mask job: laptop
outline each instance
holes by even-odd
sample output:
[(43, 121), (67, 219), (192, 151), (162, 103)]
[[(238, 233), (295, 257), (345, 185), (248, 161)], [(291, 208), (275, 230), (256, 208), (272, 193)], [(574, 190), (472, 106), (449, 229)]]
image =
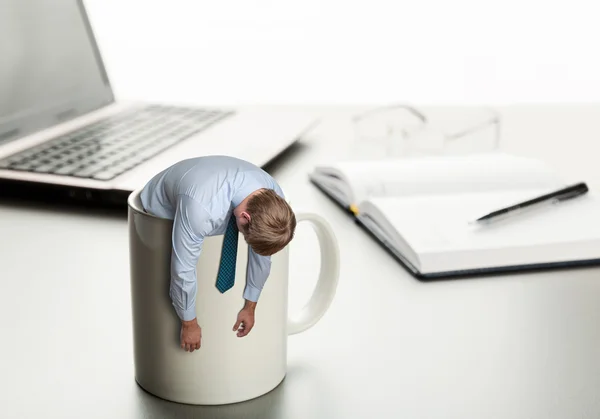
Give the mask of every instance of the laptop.
[(317, 122), (313, 114), (279, 108), (243, 107), (233, 108), (156, 103), (123, 102), (116, 99), (104, 66), (83, 2), (75, 0), (55, 2), (29, 2), (21, 0), (3, 0), (0, 16), (0, 141), (0, 194), (52, 201), (62, 200), (83, 202), (98, 205), (125, 206), (129, 193), (142, 186), (155, 174), (178, 161), (196, 156), (220, 154), (235, 156), (263, 167), (288, 148)]

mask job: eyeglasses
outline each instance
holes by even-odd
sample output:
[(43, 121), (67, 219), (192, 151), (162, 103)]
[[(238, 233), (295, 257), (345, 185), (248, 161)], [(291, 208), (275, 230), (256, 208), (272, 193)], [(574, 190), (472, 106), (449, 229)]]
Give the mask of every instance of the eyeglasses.
[(495, 110), (484, 107), (471, 108), (463, 107), (443, 107), (421, 110), (414, 106), (402, 104), (395, 104), (371, 109), (352, 118), (355, 136), (355, 146), (363, 156), (365, 152), (380, 158), (419, 154), (437, 154), (466, 153), (495, 150), (499, 147), (501, 123), (500, 116)]

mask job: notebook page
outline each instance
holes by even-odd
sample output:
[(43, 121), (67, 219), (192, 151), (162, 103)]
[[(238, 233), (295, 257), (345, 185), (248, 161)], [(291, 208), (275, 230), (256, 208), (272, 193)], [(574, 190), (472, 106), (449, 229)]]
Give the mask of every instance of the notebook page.
[(501, 153), (483, 153), (477, 154), (454, 156), (436, 156), (377, 161), (341, 162), (335, 165), (347, 178), (355, 193), (355, 201), (360, 202), (368, 197), (383, 196), (401, 196), (421, 194), (451, 194), (463, 192), (472, 192), (528, 188), (557, 187), (561, 181), (553, 170), (543, 162), (533, 159)]
[[(531, 262), (548, 262), (534, 258), (555, 257), (547, 253), (531, 251), (529, 256), (516, 254), (525, 248), (534, 249), (541, 249), (550, 245), (561, 247), (567, 252), (576, 249), (577, 243), (583, 243), (587, 241), (598, 241), (598, 253), (600, 257), (600, 223), (597, 218), (600, 213), (600, 200), (592, 193), (558, 204), (536, 209), (487, 225), (472, 224), (472, 221), (489, 212), (549, 192), (547, 188), (524, 191), (513, 191), (471, 194), (467, 193), (457, 195), (417, 196), (402, 198), (383, 198), (371, 200), (387, 217), (392, 225), (421, 257), (431, 254), (449, 255), (453, 253), (462, 253), (466, 255), (484, 252), (490, 260), (496, 259), (493, 263), (501, 264), (505, 262), (502, 258), (514, 257), (522, 262), (528, 257), (532, 258)], [(480, 261), (475, 260), (468, 262), (475, 267)]]

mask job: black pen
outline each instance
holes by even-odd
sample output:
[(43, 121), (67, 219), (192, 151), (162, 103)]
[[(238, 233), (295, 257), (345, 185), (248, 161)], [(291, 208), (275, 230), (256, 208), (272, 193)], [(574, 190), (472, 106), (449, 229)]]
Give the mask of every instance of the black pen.
[(588, 186), (582, 182), (576, 184), (523, 202), (507, 207), (491, 212), (475, 220), (477, 222), (490, 221), (502, 216), (511, 215), (519, 210), (527, 209), (537, 204), (544, 204), (555, 203), (566, 200), (571, 199), (584, 194), (588, 192)]

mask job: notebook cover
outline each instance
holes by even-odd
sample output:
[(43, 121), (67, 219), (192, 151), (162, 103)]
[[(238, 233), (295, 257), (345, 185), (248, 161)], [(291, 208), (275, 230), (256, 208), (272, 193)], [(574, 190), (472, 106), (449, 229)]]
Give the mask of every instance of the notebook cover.
[(428, 273), (421, 272), (393, 248), (387, 245), (372, 231), (359, 218), (355, 218), (355, 222), (373, 239), (410, 273), (416, 278), (423, 281), (429, 281), (445, 279), (456, 279), (480, 276), (489, 276), (516, 273), (537, 272), (581, 267), (587, 267), (600, 266), (600, 258), (557, 262), (540, 263), (521, 265), (514, 265), (495, 267)]

